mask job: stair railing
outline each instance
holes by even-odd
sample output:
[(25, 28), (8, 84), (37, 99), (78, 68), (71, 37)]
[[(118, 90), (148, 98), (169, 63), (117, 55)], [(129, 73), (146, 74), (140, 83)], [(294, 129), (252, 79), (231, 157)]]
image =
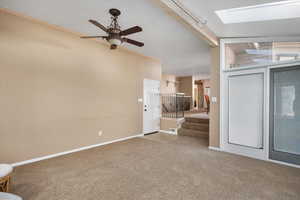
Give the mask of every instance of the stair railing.
[(184, 93), (172, 93), (170, 94), (161, 94), (162, 113), (162, 117), (167, 118), (182, 118), (184, 117), (184, 113), (185, 111), (189, 111), (192, 107), (191, 105), (192, 101), (192, 98), (189, 96), (185, 96)]

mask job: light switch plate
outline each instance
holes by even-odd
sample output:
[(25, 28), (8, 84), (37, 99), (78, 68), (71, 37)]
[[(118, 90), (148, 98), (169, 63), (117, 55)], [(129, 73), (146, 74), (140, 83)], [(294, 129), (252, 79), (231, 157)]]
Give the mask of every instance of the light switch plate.
[(217, 97), (212, 97), (212, 101), (213, 103), (217, 103)]
[(98, 133), (98, 136), (102, 136), (103, 132), (101, 129)]
[(143, 102), (143, 99), (142, 98), (138, 98), (138, 102)]

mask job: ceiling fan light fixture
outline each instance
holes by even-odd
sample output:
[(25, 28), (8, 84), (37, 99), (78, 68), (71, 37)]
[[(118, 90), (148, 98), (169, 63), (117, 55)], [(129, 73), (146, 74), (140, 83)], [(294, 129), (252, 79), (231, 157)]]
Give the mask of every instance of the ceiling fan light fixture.
[(108, 42), (112, 45), (116, 45), (117, 46), (121, 45), (122, 41), (120, 39), (112, 38), (113, 39), (109, 39)]
[(90, 18), (89, 22), (96, 26), (108, 34), (107, 36), (83, 36), (80, 38), (102, 38), (106, 40), (110, 45), (110, 49), (117, 49), (117, 47), (121, 45), (123, 42), (140, 47), (144, 46), (144, 43), (124, 37), (125, 36), (143, 31), (141, 27), (137, 26), (132, 27), (125, 30), (121, 30), (121, 28), (118, 23), (118, 17), (121, 13), (122, 12), (117, 9), (113, 8), (108, 11), (112, 15), (111, 19), (112, 19), (111, 23), (108, 27), (104, 26), (97, 21)]

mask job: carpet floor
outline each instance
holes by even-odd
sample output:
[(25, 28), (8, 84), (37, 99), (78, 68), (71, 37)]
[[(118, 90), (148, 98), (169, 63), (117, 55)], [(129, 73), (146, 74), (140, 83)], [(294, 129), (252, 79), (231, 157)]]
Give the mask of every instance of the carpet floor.
[(164, 134), (155, 134), (141, 138), (137, 138), (63, 156), (22, 166), (16, 168), (13, 178), (12, 192), (21, 196), (26, 200), (158, 200), (300, 200), (300, 169), (285, 166), (226, 153), (208, 150), (206, 140), (183, 136), (176, 136)]

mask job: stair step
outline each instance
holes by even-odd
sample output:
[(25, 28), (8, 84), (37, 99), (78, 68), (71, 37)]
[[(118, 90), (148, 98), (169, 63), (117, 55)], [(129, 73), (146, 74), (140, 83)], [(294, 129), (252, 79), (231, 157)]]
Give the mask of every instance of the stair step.
[(209, 131), (209, 124), (205, 123), (196, 123), (188, 122), (184, 122), (182, 125), (182, 127), (186, 129), (190, 129), (204, 131)]
[(185, 117), (185, 121), (187, 122), (196, 123), (202, 123), (209, 124), (209, 119), (197, 118), (189, 117)]
[(185, 136), (190, 136), (202, 138), (208, 138), (209, 136), (209, 135), (208, 131), (202, 131), (189, 129), (181, 128), (178, 131), (178, 135)]

